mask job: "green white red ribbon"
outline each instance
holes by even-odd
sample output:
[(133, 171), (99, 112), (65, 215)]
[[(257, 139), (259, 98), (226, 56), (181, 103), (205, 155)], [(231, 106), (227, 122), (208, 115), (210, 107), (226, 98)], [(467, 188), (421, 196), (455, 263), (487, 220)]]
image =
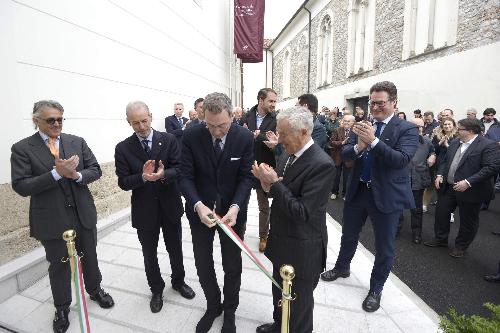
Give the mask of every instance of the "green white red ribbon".
[(85, 298), (85, 293), (83, 277), (82, 272), (82, 267), (79, 255), (74, 256), (75, 263), (74, 268), (75, 266), (75, 271), (73, 275), (76, 295), (76, 301), (78, 312), (81, 332), (84, 333), (90, 332), (90, 328), (89, 324), (87, 308)]
[(244, 242), (237, 234), (232, 227), (226, 224), (221, 222), (219, 216), (215, 215), (215, 218), (212, 214), (208, 214), (209, 218), (219, 226), (224, 232), (249, 258), (260, 270), (261, 272), (265, 274), (278, 289), (282, 291), (282, 287), (276, 281), (271, 274), (260, 261), (252, 252)]

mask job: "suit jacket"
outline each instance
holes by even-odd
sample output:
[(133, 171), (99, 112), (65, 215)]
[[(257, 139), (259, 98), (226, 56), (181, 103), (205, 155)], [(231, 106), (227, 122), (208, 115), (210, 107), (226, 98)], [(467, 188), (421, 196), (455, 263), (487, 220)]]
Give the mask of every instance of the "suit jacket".
[[(326, 209), (334, 178), (334, 164), (330, 157), (317, 145), (313, 144), (291, 165), (287, 167), (283, 180), (273, 185), (269, 193), (273, 199), (270, 217), (270, 230), (265, 254), (275, 265), (280, 266), (288, 263), (294, 267), (297, 277), (311, 279), (318, 276), (325, 269), (328, 237), (326, 223)], [(279, 158), (277, 168), (278, 175), (282, 176), (285, 165), (288, 159), (288, 155), (285, 151)]]
[(12, 186), (15, 192), (25, 197), (30, 196), (29, 220), (30, 226), (30, 236), (40, 240), (48, 240), (61, 239), (64, 231), (75, 227), (69, 224), (71, 220), (68, 216), (68, 205), (74, 206), (77, 211), (80, 223), (84, 227), (90, 229), (95, 228), (97, 220), (97, 213), (93, 198), (87, 185), (101, 177), (102, 172), (95, 157), (83, 138), (68, 134), (61, 133), (59, 151), (61, 158), (68, 158), (74, 155), (79, 155), (79, 163), (76, 169), (83, 176), (80, 183), (65, 178), (55, 181), (51, 173), (55, 163), (54, 158), (38, 132), (12, 145), (11, 166), (11, 172)]
[(254, 155), (255, 160), (259, 163), (263, 162), (273, 167), (273, 169), (276, 165), (276, 159), (273, 150), (267, 147), (262, 141), (267, 141), (266, 132), (271, 131), (276, 132), (276, 118), (275, 114), (271, 113), (267, 114), (262, 121), (261, 125), (257, 129), (257, 105), (256, 105), (250, 109), (244, 117), (243, 124), (246, 124), (249, 130), (253, 132), (258, 129), (260, 130), (260, 134), (255, 138), (254, 149)]
[[(497, 143), (493, 141), (478, 135), (465, 151), (459, 163), (454, 176), (454, 181), (457, 182), (466, 179), (472, 186), (463, 192), (455, 192), (457, 199), (462, 201), (479, 203), (490, 200), (493, 194), (494, 189), (493, 178), (500, 170), (500, 149)], [(451, 186), (447, 182), (448, 172), (454, 157), (460, 145), (460, 140), (455, 140), (450, 143), (443, 163), (439, 164), (436, 173), (443, 176), (443, 186), (440, 187), (440, 191), (444, 191), (447, 186)]]
[(217, 162), (213, 144), (212, 137), (206, 126), (196, 126), (184, 131), (181, 166), (181, 190), (186, 200), (186, 214), (190, 221), (199, 221), (199, 217), (194, 211), (194, 204), (200, 200), (208, 207), (212, 209), (215, 205), (217, 214), (224, 216), (232, 204), (237, 204), (240, 208), (236, 223), (246, 223), (246, 214), (253, 178), (251, 171), (251, 166), (254, 160), (253, 151), (253, 135), (247, 129), (232, 123), (227, 135), (221, 158)]
[[(342, 148), (342, 143), (345, 139), (345, 128), (341, 127), (337, 127), (332, 133), (332, 135), (330, 139), (330, 144), (331, 148), (330, 152), (331, 156), (334, 161), (336, 166), (340, 166), (342, 162), (341, 152)], [(348, 167), (352, 167), (352, 164)]]
[(321, 147), (321, 148), (325, 148), (328, 139), (326, 130), (324, 125), (315, 117), (313, 124), (313, 128), (312, 137), (315, 143)]
[[(174, 114), (165, 118), (165, 128), (167, 133), (171, 133), (178, 139), (179, 145), (183, 135), (183, 132), (182, 127)], [(185, 117), (181, 117), (183, 126), (189, 119)]]
[(196, 119), (190, 121), (187, 123), (186, 124), (186, 129), (194, 126), (200, 124), (201, 121), (197, 118), (194, 118)]
[[(132, 190), (131, 203), (131, 218), (134, 229), (153, 230), (158, 226), (159, 215), (164, 214), (173, 222), (180, 223), (180, 219), (183, 213), (182, 201), (178, 184), (180, 161), (180, 149), (176, 140), (172, 134), (164, 133), (153, 130), (152, 147), (149, 158), (135, 133), (115, 146), (115, 164), (119, 187), (124, 191)], [(165, 179), (154, 182), (145, 182), (142, 178), (143, 165), (148, 159), (155, 160), (156, 168), (161, 159), (165, 169)]]
[[(395, 114), (384, 129), (380, 136), (378, 144), (370, 151), (373, 153), (373, 159), (371, 173), (371, 186), (376, 207), (380, 212), (389, 213), (415, 207), (414, 200), (410, 185), (409, 171), (407, 167), (410, 161), (413, 157), (417, 149), (419, 135), (416, 126), (409, 122), (399, 119)], [(354, 146), (357, 142), (357, 135), (351, 132), (348, 142), (343, 148), (341, 157), (345, 160), (354, 160), (354, 165), (349, 179), (346, 197), (346, 203), (351, 202), (357, 192), (363, 167), (363, 160), (362, 156), (365, 152), (355, 155)]]

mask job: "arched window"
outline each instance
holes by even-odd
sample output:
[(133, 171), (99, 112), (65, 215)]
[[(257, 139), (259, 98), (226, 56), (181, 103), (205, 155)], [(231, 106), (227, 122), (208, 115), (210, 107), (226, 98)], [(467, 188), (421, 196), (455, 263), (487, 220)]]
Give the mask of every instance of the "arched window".
[(402, 58), (404, 59), (439, 48), (456, 44), (458, 13), (458, 0), (405, 0), (405, 5), (404, 20), (403, 53)]
[(290, 97), (290, 87), (291, 81), (290, 83), (291, 71), (291, 54), (289, 50), (286, 50), (285, 53), (283, 63), (283, 98)]
[(348, 46), (348, 65), (347, 76), (357, 74), (372, 69), (373, 65), (373, 52), (375, 24), (375, 1), (361, 0), (351, 0), (350, 3), (348, 29), (349, 33)]
[(318, 87), (326, 85), (332, 82), (333, 45), (332, 30), (331, 16), (325, 15), (321, 22), (318, 32), (318, 38), (317, 71), (317, 79)]

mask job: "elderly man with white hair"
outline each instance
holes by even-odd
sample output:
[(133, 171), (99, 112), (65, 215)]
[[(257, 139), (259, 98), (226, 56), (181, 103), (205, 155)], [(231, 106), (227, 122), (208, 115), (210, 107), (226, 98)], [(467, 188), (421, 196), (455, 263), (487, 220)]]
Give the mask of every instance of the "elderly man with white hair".
[[(273, 276), (280, 285), (282, 281), (279, 271), (282, 264), (290, 264), (295, 268), (295, 274), (293, 290), (297, 297), (291, 304), (290, 325), (290, 332), (313, 332), (313, 311), (314, 303), (313, 292), (318, 282), (320, 274), (325, 268), (327, 243), (326, 209), (334, 176), (334, 165), (332, 160), (311, 138), (313, 127), (313, 116), (306, 108), (298, 106), (281, 112), (277, 115), (277, 129), (279, 140), (285, 150), (278, 159), (276, 170), (264, 163), (253, 165), (253, 174), (260, 180), (262, 188), (273, 199), (270, 218), (270, 230), (265, 254), (273, 264)], [(281, 290), (272, 287), (274, 309), (273, 316), (274, 322), (259, 326), (256, 332), (278, 332), (281, 325), (281, 310), (278, 306), (278, 302), (281, 298)]]

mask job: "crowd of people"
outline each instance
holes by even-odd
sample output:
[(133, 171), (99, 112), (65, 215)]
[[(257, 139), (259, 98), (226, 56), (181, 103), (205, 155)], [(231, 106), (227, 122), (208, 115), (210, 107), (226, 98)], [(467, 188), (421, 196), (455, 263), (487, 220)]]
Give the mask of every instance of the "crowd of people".
[[(348, 277), (362, 227), (370, 216), (375, 237), (375, 259), (367, 295), (360, 306), (368, 313), (379, 310), (383, 288), (392, 267), (395, 240), (401, 227), (403, 210), (411, 209), (412, 242), (422, 243), (422, 215), (436, 198), (435, 237), (423, 243), (430, 247), (448, 246), (449, 231), (455, 209), (459, 209), (460, 227), (449, 256), (460, 258), (474, 239), (479, 223), (479, 210), (487, 208), (494, 194), (494, 183), (500, 168), (500, 125), (492, 108), (486, 109), (479, 120), (475, 109), (468, 109), (466, 118), (455, 121), (452, 109), (441, 110), (436, 120), (432, 111), (414, 110), (412, 120), (397, 108), (397, 88), (392, 82), (384, 81), (371, 86), (367, 113), (362, 107), (320, 108), (317, 97), (312, 94), (299, 95), (295, 108), (276, 110), (277, 93), (272, 88), (262, 88), (257, 94), (257, 104), (245, 112), (222, 93), (212, 93), (195, 101), (186, 119), (183, 103), (175, 103), (172, 115), (165, 118), (165, 132), (152, 129), (152, 113), (145, 102), (131, 101), (125, 108), (126, 119), (133, 133), (115, 146), (115, 164), (119, 188), (131, 192), (131, 219), (142, 248), (146, 279), (151, 291), (150, 309), (153, 314), (162, 310), (165, 284), (158, 261), (157, 249), (161, 230), (170, 259), (172, 288), (186, 299), (194, 299), (196, 293), (186, 284), (183, 259), (181, 217), (185, 212), (190, 226), (196, 270), (208, 307), (196, 326), (196, 332), (208, 332), (216, 318), (224, 312), (222, 332), (236, 332), (235, 315), (239, 302), (242, 264), (240, 249), (217, 225), (216, 220), (231, 227), (242, 240), (245, 236), (248, 204), (251, 190), (256, 190), (259, 212), (259, 249), (273, 263), (273, 277), (279, 283), (283, 282), (278, 270), (284, 264), (293, 265), (296, 273), (292, 290), (299, 296), (291, 303), (290, 332), (313, 332), (314, 292), (319, 280), (330, 281)], [(100, 287), (102, 279), (96, 253), (96, 208), (87, 185), (102, 176), (100, 166), (83, 138), (62, 132), (64, 108), (57, 101), (45, 100), (35, 103), (32, 117), (37, 133), (12, 145), (12, 188), (22, 196), (30, 196), (30, 232), (44, 247), (49, 265), (49, 277), (56, 311), (53, 322), (53, 332), (65, 332), (69, 326), (68, 316), (71, 294), (69, 265), (60, 261), (66, 254), (66, 244), (60, 237), (66, 229), (76, 229), (76, 249), (81, 252), (86, 293), (104, 309), (114, 306), (114, 299)], [(338, 256), (334, 267), (326, 271), (327, 242), (326, 211), (329, 201), (343, 198), (344, 202), (342, 237)], [(258, 333), (279, 332), (281, 327), (280, 290), (272, 285), (274, 310), (273, 321), (255, 328)], [(220, 291), (214, 267), (213, 244), (216, 230), (219, 236), (225, 287)], [(484, 277), (489, 282), (500, 282), (500, 272)]]

